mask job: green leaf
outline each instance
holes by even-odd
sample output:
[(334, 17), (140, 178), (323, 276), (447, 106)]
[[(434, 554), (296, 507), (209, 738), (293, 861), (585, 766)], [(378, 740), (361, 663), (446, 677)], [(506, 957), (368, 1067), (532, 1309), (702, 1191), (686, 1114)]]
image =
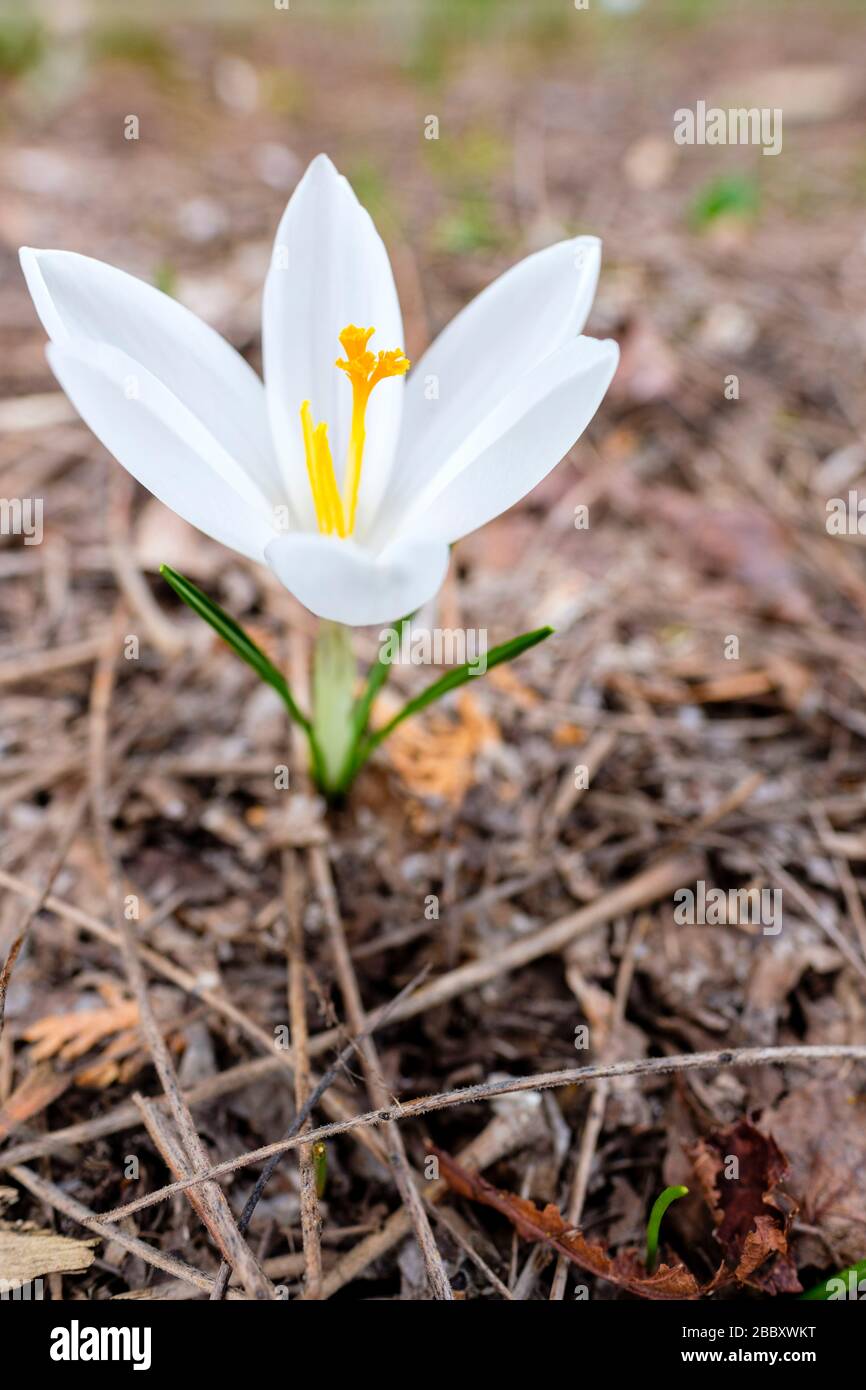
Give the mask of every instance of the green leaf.
[(654, 1203), (650, 1216), (647, 1228), (645, 1262), (648, 1273), (652, 1273), (655, 1269), (657, 1258), (660, 1226), (663, 1217), (668, 1208), (672, 1203), (688, 1194), (689, 1190), (685, 1185), (668, 1186), (659, 1196)]
[[(552, 627), (543, 627), (517, 637), (492, 649), (487, 655), (486, 669), (484, 673), (473, 670), (477, 663), (466, 663), (447, 673), (411, 700), (384, 726), (360, 741), (347, 778), (347, 785), (372, 753), (403, 721), (424, 709), (453, 690), (474, 679), (498, 665), (515, 659), (527, 650), (549, 637), (553, 632)], [(383, 673), (374, 667), (362, 702), (366, 701), (371, 682), (377, 682), (367, 705), (367, 715), (377, 690), (387, 677), (387, 668)], [(377, 666), (389, 666), (380, 657)]]
[[(366, 730), (371, 710), (376, 696), (389, 678), (392, 662), (383, 658), (382, 653), (385, 649), (384, 643), (369, 671), (364, 691), (356, 703), (353, 715), (353, 722), (356, 741), (361, 738)], [(404, 631), (411, 620), (411, 614), (401, 619), (396, 626), (398, 633), (398, 641), (402, 641)]]
[(726, 175), (714, 179), (700, 190), (690, 209), (690, 219), (694, 228), (703, 229), (722, 217), (730, 217), (748, 220), (756, 217), (760, 204), (760, 191), (756, 179), (741, 175)]
[(283, 700), (291, 717), (311, 737), (313, 728), (296, 703), (285, 678), (237, 622), (190, 581), (164, 563), (160, 568), (161, 575), (183, 601), (212, 627), (218, 634), (256, 673), (262, 680), (272, 686)]
[(840, 1298), (838, 1281), (842, 1281), (845, 1290), (843, 1296), (847, 1298), (862, 1298), (861, 1287), (866, 1293), (866, 1286), (860, 1281), (866, 1281), (866, 1258), (856, 1264), (840, 1272), (800, 1295), (800, 1301), (825, 1301), (835, 1296)]

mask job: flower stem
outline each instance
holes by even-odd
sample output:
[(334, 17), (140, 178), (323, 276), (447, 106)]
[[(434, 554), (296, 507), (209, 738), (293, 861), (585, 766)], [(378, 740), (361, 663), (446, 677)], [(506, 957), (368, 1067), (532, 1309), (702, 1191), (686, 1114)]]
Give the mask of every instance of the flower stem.
[(322, 790), (328, 797), (335, 798), (345, 791), (348, 771), (357, 737), (352, 716), (356, 667), (349, 629), (340, 624), (322, 621), (316, 641), (313, 666), (313, 729), (319, 765), (315, 770)]

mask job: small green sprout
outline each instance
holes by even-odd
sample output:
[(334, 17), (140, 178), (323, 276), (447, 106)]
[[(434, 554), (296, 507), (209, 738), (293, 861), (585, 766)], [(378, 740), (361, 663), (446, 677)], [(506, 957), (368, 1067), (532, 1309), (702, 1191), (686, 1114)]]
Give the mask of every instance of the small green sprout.
[[(816, 1286), (800, 1295), (800, 1301), (821, 1301), (839, 1298), (852, 1298), (857, 1300), (860, 1296), (861, 1282), (866, 1280), (866, 1258), (832, 1276)], [(864, 1295), (866, 1295), (866, 1281), (862, 1285)]]
[(318, 1140), (313, 1146), (312, 1152), (317, 1198), (321, 1199), (324, 1195), (327, 1179), (327, 1151), (324, 1142)]
[(751, 177), (740, 175), (725, 175), (711, 181), (699, 192), (690, 209), (690, 220), (694, 229), (703, 230), (720, 219), (729, 218), (747, 221), (754, 219), (759, 209), (760, 195), (757, 182)]
[(152, 280), (154, 286), (165, 294), (173, 298), (177, 298), (177, 273), (172, 263), (164, 259), (153, 269)]
[(667, 1187), (656, 1200), (652, 1208), (647, 1228), (646, 1247), (646, 1267), (648, 1272), (652, 1272), (655, 1268), (657, 1260), (660, 1225), (663, 1217), (668, 1208), (674, 1201), (687, 1195), (689, 1191), (688, 1187), (680, 1185)]

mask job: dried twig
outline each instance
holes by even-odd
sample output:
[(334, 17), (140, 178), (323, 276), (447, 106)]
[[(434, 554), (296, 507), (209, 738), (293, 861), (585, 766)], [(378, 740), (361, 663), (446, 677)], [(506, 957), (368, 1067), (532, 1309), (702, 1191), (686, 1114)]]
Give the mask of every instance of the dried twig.
[[(431, 1289), (436, 1299), (451, 1300), (453, 1296), (441, 1256), (425, 1210), (416, 1186), (400, 1131), (390, 1127), (386, 1134), (386, 1145), (389, 1159), (401, 1197), (409, 1213), (426, 1266)], [(348, 1018), (354, 1031), (361, 1037), (367, 1024), (355, 973), (346, 941), (326, 854), (322, 849), (314, 848), (309, 851), (313, 876), (328, 928), (338, 978)], [(389, 1101), (389, 1094), (382, 1075), (377, 1049), (371, 1038), (366, 1036), (361, 1044), (360, 1052), (369, 1094), (374, 1103), (383, 1106)]]
[[(127, 978), (138, 1006), (141, 1027), (193, 1171), (199, 1171), (208, 1165), (207, 1155), (181, 1092), (169, 1051), (151, 1008), (144, 972), (124, 909), (124, 898), (121, 871), (113, 849), (107, 805), (108, 770), (107, 763), (109, 710), (114, 683), (115, 655), (118, 645), (118, 625), (113, 624), (95, 671), (91, 697), (90, 756), (90, 784), (93, 818), (119, 932), (121, 952)], [(212, 1207), (214, 1220), (223, 1235), (223, 1249), (232, 1251), (236, 1259), (238, 1272), (248, 1292), (256, 1298), (268, 1299), (274, 1296), (273, 1286), (261, 1270), (238, 1232), (225, 1195), (216, 1184), (208, 1184), (206, 1200)]]
[[(579, 1226), (588, 1188), (594, 1154), (603, 1125), (610, 1085), (610, 1079), (602, 1079), (594, 1086), (583, 1129), (579, 1154), (573, 1177), (566, 1218), (570, 1228)], [(609, 1055), (611, 1047), (624, 1018), (628, 997), (633, 980), (636, 952), (647, 925), (645, 919), (639, 919), (631, 933), (618, 970), (614, 995), (614, 1003), (602, 1056)], [(565, 1256), (559, 1255), (550, 1292), (550, 1299), (555, 1301), (564, 1298), (569, 1263)]]
[(663, 1075), (683, 1071), (725, 1067), (777, 1065), (798, 1061), (842, 1060), (866, 1061), (866, 1045), (828, 1045), (822, 1044), (773, 1047), (747, 1047), (566, 1069), (499, 1081), (485, 1082), (367, 1112), (344, 1122), (322, 1126), (309, 1132), (304, 1141), (294, 1138), (266, 1146), (218, 1165), (193, 1179), (167, 1186), (104, 1214), (103, 1220), (113, 1222), (165, 1199), (189, 1185), (221, 1176), (297, 1147), (300, 1142), (313, 1142), (355, 1129), (409, 1119), (458, 1105), (474, 1103), (516, 1093), (585, 1084), (593, 1081), (630, 1076)]
[(0, 687), (21, 683), (66, 670), (76, 666), (89, 664), (97, 659), (102, 649), (103, 639), (99, 636), (93, 636), (65, 646), (46, 651), (22, 653), (0, 664)]
[[(227, 1263), (236, 1270), (241, 1281), (255, 1289), (261, 1285), (265, 1292), (263, 1296), (270, 1296), (256, 1271), (256, 1266), (239, 1230), (233, 1222), (224, 1220), (220, 1204), (214, 1200), (211, 1186), (198, 1187), (193, 1185), (186, 1194)], [(132, 1097), (140, 1112), (148, 1133), (169, 1169), (180, 1179), (194, 1175), (192, 1166), (174, 1129), (169, 1118), (150, 1102), (137, 1093)], [(216, 1284), (210, 1296), (215, 1296)]]
[[(285, 1138), (291, 1138), (298, 1134), (318, 1103), (343, 1070), (351, 1055), (357, 1051), (360, 1038), (351, 1038), (333, 1064), (311, 1090), (305, 1102), (297, 1112)], [(238, 1224), (242, 1233), (246, 1232), (256, 1207), (262, 1196), (266, 1186), (283, 1156), (283, 1151), (279, 1151), (268, 1160), (245, 1205)], [(418, 977), (410, 982), (395, 998), (380, 1007), (367, 1031), (372, 1032), (384, 1025), (392, 1011), (403, 997), (412, 992), (419, 982)], [(216, 1296), (221, 1296), (227, 1284), (230, 1271), (228, 1265), (223, 1264), (216, 1282)]]
[[(672, 854), (577, 911), (515, 941), (500, 951), (447, 972), (401, 1003), (392, 1016), (392, 1023), (414, 1017), (517, 969), (546, 954), (554, 954), (581, 935), (618, 916), (647, 906), (700, 876), (703, 860), (698, 854)], [(235, 1022), (254, 1041), (269, 1052), (271, 1069), (292, 1068), (291, 1050), (274, 1051), (273, 1039), (223, 997), (200, 986), (193, 976), (149, 948), (140, 947), (139, 956), (149, 967)], [(109, 926), (61, 900), (49, 896), (44, 906), (114, 945), (119, 945), (119, 935)], [(318, 1056), (341, 1043), (340, 1029), (332, 1028), (310, 1037), (310, 1057)], [(37, 892), (0, 868), (0, 881), (29, 896)]]
[(213, 1279), (179, 1260), (114, 1226), (105, 1223), (93, 1212), (54, 1184), (40, 1177), (25, 1166), (15, 1165), (9, 1169), (10, 1176), (40, 1200), (82, 1226), (119, 1245), (138, 1258), (172, 1276), (208, 1294), (215, 1284)]
[[(137, 945), (139, 960), (159, 976), (170, 981), (192, 997), (203, 1001), (215, 1012), (232, 1023), (266, 1055), (260, 1062), (241, 1064), (193, 1089), (188, 1098), (206, 1100), (216, 1098), (248, 1084), (251, 1079), (281, 1071), (294, 1076), (293, 1056), (290, 1049), (275, 1048), (273, 1037), (222, 994), (205, 986), (192, 974), (149, 946)], [(57, 1131), (57, 1144), (48, 1136), (16, 1149), (14, 1161), (26, 1161), (61, 1148), (66, 1143), (79, 1143), (127, 1128), (139, 1122), (136, 1109), (127, 1102), (109, 1116)], [(44, 908), (119, 950), (121, 946), (120, 934), (109, 925), (56, 897), (50, 895), (45, 899)], [(38, 890), (0, 868), (0, 883), (33, 900), (38, 899)], [(334, 1095), (323, 1098), (323, 1108), (335, 1119), (345, 1118), (349, 1112), (343, 1101)], [(311, 1046), (311, 1052), (324, 1053), (342, 1040), (338, 1029), (318, 1036), (323, 1040)], [(362, 1141), (375, 1158), (384, 1164), (385, 1159), (377, 1138), (364, 1135)], [(140, 924), (143, 931), (152, 918), (147, 918)]]
[[(484, 1128), (459, 1154), (461, 1163), (471, 1169), (483, 1170), (529, 1141), (539, 1128), (539, 1113), (534, 1107), (523, 1102), (512, 1104), (506, 1103)], [(345, 1254), (325, 1276), (322, 1295), (329, 1297), (361, 1275), (370, 1264), (380, 1259), (411, 1233), (411, 1223), (406, 1207), (400, 1207), (388, 1217), (381, 1229), (367, 1236)], [(437, 1179), (425, 1185), (424, 1195), (428, 1204), (437, 1204), (449, 1191), (444, 1179)]]
[(108, 550), (118, 588), (125, 597), (131, 609), (139, 618), (150, 640), (167, 658), (176, 658), (186, 645), (187, 638), (155, 600), (136, 560), (135, 549), (132, 543), (130, 514), (134, 485), (132, 478), (122, 470), (117, 469), (111, 461), (107, 461), (108, 524), (107, 529)]
[(55, 880), (64, 863), (77, 833), (88, 804), (89, 790), (85, 787), (74, 802), (45, 875), (42, 888), (37, 890), (30, 906), (26, 909), (21, 926), (10, 948), (0, 974), (0, 1037), (2, 1037), (5, 1020), (5, 1010), (8, 987), (14, 965), (25, 943), (33, 920), (42, 911)]
[[(288, 930), (290, 1024), (295, 1063), (295, 1103), (297, 1112), (301, 1111), (309, 1098), (311, 1083), (305, 993), (305, 959), (303, 927), (299, 899), (299, 868), (296, 851), (284, 851), (284, 893)], [(320, 1230), (321, 1223), (312, 1145), (302, 1145), (298, 1151), (301, 1227), (306, 1267), (306, 1298), (315, 1299), (321, 1297), (322, 1265)], [(309, 1128), (311, 1123), (307, 1120), (302, 1128)]]
[[(498, 952), (491, 953), (438, 977), (406, 1001), (393, 1015), (393, 1022), (414, 1017), (515, 970), (545, 955), (558, 953), (573, 940), (616, 917), (646, 906), (694, 881), (702, 871), (702, 856), (692, 853), (668, 855), (653, 865), (579, 910), (515, 941)], [(328, 1030), (310, 1039), (311, 1055), (316, 1055), (323, 1047), (333, 1045), (337, 1037), (337, 1030)]]

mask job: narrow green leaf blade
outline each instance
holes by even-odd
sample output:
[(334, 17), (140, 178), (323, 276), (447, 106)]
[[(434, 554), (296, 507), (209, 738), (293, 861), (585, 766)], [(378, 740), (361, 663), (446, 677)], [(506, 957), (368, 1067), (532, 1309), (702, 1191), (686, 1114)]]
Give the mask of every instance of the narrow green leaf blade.
[(384, 726), (372, 734), (361, 744), (352, 771), (354, 775), (371, 754), (399, 724), (465, 683), (476, 679), (498, 665), (515, 659), (550, 636), (555, 630), (547, 626), (516, 637), (494, 648), (487, 654), (486, 669), (483, 674), (472, 670), (476, 663), (467, 663), (455, 668), (433, 683), (411, 700)]
[(291, 717), (309, 734), (311, 730), (310, 723), (298, 707), (282, 674), (235, 620), (190, 581), (164, 563), (160, 568), (160, 574), (180, 598), (199, 616), (210, 625), (235, 653), (250, 666), (263, 681), (271, 685), (282, 698)]
[[(392, 663), (382, 658), (383, 645), (370, 669), (364, 690), (355, 707), (353, 718), (356, 741), (361, 738), (365, 732), (373, 704), (377, 695), (389, 678)], [(411, 622), (411, 614), (402, 619), (395, 625), (398, 633), (398, 639), (402, 640), (404, 631)]]
[(799, 1295), (799, 1301), (825, 1301), (842, 1298), (860, 1299), (866, 1291), (866, 1258), (856, 1264), (823, 1281), (818, 1285)]

